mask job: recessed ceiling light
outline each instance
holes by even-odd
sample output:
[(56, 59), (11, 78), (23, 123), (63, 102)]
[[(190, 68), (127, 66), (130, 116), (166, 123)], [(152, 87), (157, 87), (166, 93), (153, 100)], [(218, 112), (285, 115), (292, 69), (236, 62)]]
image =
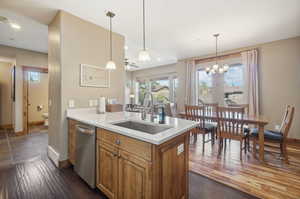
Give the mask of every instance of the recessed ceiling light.
[(128, 50), (128, 46), (125, 45), (124, 48), (126, 50)]
[(15, 23), (10, 23), (10, 25), (13, 29), (20, 30), (21, 28), (21, 26)]

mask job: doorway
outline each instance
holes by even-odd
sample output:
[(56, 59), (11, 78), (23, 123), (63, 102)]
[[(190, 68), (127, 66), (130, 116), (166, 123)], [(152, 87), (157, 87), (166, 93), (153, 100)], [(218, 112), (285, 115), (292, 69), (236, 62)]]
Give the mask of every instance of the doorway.
[(30, 67), (23, 66), (23, 102), (24, 116), (23, 121), (24, 133), (47, 132), (48, 126), (48, 70), (44, 68), (40, 68)]
[(14, 85), (13, 81), (15, 80), (12, 71), (15, 71), (15, 67), (13, 61), (11, 61), (7, 59), (2, 59), (2, 61), (0, 56), (0, 138), (2, 134), (3, 136), (3, 132), (12, 132), (13, 130), (13, 116), (14, 90)]

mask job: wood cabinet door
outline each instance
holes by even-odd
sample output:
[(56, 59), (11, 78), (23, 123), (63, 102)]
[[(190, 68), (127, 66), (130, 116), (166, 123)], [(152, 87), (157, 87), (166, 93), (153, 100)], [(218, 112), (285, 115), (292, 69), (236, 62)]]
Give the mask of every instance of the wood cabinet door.
[(117, 199), (118, 174), (118, 159), (117, 148), (114, 147), (106, 144), (97, 140), (97, 164), (96, 168), (97, 178), (96, 180), (97, 186), (108, 198), (113, 199)]
[(161, 172), (160, 176), (162, 184), (161, 185), (161, 190), (160, 195), (162, 199), (188, 199), (188, 168), (189, 142), (186, 135), (185, 138), (177, 140), (174, 143), (160, 149), (161, 155)]
[(119, 153), (120, 154), (119, 159), (119, 174), (118, 199), (151, 199), (151, 183), (149, 175), (150, 164), (146, 161), (124, 151), (120, 150)]
[(76, 124), (79, 123), (74, 120), (68, 120), (68, 152), (69, 160), (74, 166), (76, 156), (75, 154), (76, 138)]

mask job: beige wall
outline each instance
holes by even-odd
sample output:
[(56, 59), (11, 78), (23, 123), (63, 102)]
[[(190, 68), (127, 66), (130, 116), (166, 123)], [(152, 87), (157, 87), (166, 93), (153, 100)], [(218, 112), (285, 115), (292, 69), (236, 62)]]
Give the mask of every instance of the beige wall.
[[(55, 74), (55, 79), (50, 78), (50, 85), (60, 74), (60, 81), (61, 85), (56, 87), (55, 92), (57, 96), (52, 100), (57, 100), (50, 106), (56, 106), (49, 109), (60, 108), (59, 117), (49, 118), (50, 131), (53, 119), (61, 118), (62, 123), (60, 131), (56, 132), (49, 132), (54, 138), (50, 138), (49, 145), (59, 152), (61, 161), (67, 159), (67, 143), (68, 138), (67, 131), (67, 121), (65, 117), (65, 112), (68, 107), (68, 100), (75, 100), (75, 107), (88, 107), (89, 103), (89, 99), (96, 99), (102, 96), (116, 98), (120, 103), (124, 104), (125, 81), (126, 77), (123, 63), (124, 57), (124, 37), (118, 34), (113, 33), (113, 58), (118, 68), (110, 73), (110, 88), (79, 87), (80, 77), (80, 64), (86, 64), (104, 67), (109, 58), (109, 31), (103, 28), (74, 16), (65, 12), (60, 12), (49, 26), (49, 51), (49, 62), (49, 66), (55, 68), (55, 72), (51, 69), (50, 75)], [(55, 36), (59, 42), (52, 40)], [(56, 137), (59, 137), (59, 144), (57, 141)], [(58, 50), (61, 54), (56, 54)], [(59, 101), (62, 104), (58, 105)], [(49, 115), (53, 114), (50, 111)], [(59, 88), (61, 90), (59, 95)]]
[(300, 68), (300, 37), (291, 39), (284, 40), (263, 45), (259, 48), (261, 53), (260, 58), (260, 82), (261, 110), (263, 115), (266, 115), (270, 122), (269, 127), (274, 127), (275, 124), (280, 124), (285, 106), (288, 104), (295, 106), (295, 115), (292, 127), (288, 137), (300, 139)]
[(63, 144), (60, 144), (60, 135), (62, 131), (62, 125), (61, 102), (61, 15), (58, 13), (48, 27), (48, 54), (49, 66), (48, 70), (49, 76), (49, 113), (48, 120), (49, 118), (48, 133), (48, 143), (51, 147), (57, 151), (63, 150), (59, 147)]
[(110, 88), (104, 88), (82, 87), (79, 86), (80, 76), (80, 64), (87, 64), (106, 67), (105, 66), (109, 56), (109, 32), (105, 29), (94, 24), (85, 21), (77, 17), (71, 15), (65, 12), (62, 12), (62, 30), (63, 34), (62, 43), (62, 69), (63, 79), (62, 77), (63, 106), (66, 107), (69, 99), (74, 99), (76, 107), (84, 107), (88, 106), (88, 99), (98, 98), (101, 96), (117, 98), (119, 102), (123, 103), (124, 99), (124, 93), (120, 90), (124, 90), (125, 74), (123, 60), (124, 54), (123, 50), (124, 42), (124, 37), (117, 34), (113, 34), (113, 58), (117, 66), (117, 70), (112, 71), (110, 74)]
[[(223, 52), (223, 54), (254, 48), (258, 48), (259, 52), (260, 90), (260, 102), (261, 112), (270, 122), (268, 128), (274, 129), (275, 124), (280, 124), (285, 106), (288, 104), (294, 105), (296, 109), (294, 121), (290, 132), (289, 137), (300, 139), (300, 94), (299, 90), (300, 86), (300, 37), (277, 41), (239, 49)], [(161, 74), (165, 72), (177, 72), (179, 79), (179, 87), (177, 91), (179, 98), (178, 104), (181, 111), (183, 111), (185, 100), (184, 101), (185, 91), (185, 64), (183, 60), (175, 64), (171, 65), (163, 66), (156, 68), (137, 71), (133, 72), (133, 78), (145, 74), (150, 75), (157, 74)], [(198, 58), (203, 58), (212, 56), (214, 55), (205, 55)]]
[(23, 77), (22, 66), (28, 66), (41, 67), (46, 68), (48, 64), (48, 58), (47, 54), (21, 49), (0, 45), (0, 57), (5, 57), (10, 59), (14, 59), (16, 63), (16, 100), (14, 104), (13, 102), (13, 114), (12, 119), (14, 124), (14, 128), (16, 132), (24, 131), (23, 130), (23, 121), (22, 117), (23, 113), (23, 97), (22, 99), (23, 93)]
[[(38, 82), (33, 82), (29, 81), (28, 86), (28, 101), (30, 105), (28, 108), (28, 122), (35, 122), (42, 121), (44, 120), (42, 116), (43, 113), (48, 113), (48, 73), (40, 73), (40, 81)], [(36, 106), (42, 106), (42, 110), (38, 110)]]
[(13, 64), (10, 63), (0, 62), (0, 126), (5, 125), (11, 125), (12, 123), (12, 105), (11, 92), (12, 82), (11, 84), (12, 79), (11, 72), (12, 72)]

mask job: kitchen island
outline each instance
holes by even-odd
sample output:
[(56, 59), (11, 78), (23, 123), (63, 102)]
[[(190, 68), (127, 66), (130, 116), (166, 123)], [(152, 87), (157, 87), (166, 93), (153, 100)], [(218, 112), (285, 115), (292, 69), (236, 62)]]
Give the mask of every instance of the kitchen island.
[(76, 125), (80, 123), (87, 124), (96, 127), (96, 185), (109, 199), (138, 199), (142, 198), (149, 199), (188, 199), (188, 171), (189, 149), (189, 131), (197, 125), (197, 123), (181, 119), (166, 117), (165, 124), (158, 124), (158, 120), (150, 121), (150, 115), (145, 120), (141, 120), (140, 113), (121, 112), (113, 113), (97, 114), (95, 109), (71, 109), (67, 111), (67, 116), (69, 124), (69, 156), (70, 162), (74, 164), (76, 157), (74, 150), (76, 133), (74, 131)]

